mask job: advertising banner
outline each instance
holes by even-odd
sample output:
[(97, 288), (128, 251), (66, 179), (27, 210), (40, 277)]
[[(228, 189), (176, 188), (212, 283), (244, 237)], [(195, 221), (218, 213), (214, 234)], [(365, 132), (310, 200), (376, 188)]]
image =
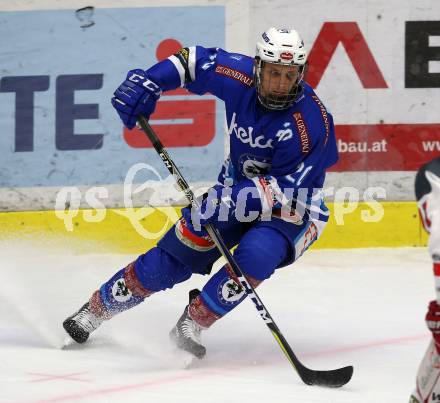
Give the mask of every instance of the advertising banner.
[(268, 3), (251, 9), (250, 19), (257, 34), (271, 25), (294, 27), (300, 32), (309, 51), (309, 68), (307, 79), (334, 116), (341, 160), (332, 170), (337, 172), (358, 171), (415, 171), (423, 163), (440, 154), (440, 2), (400, 0), (381, 1), (367, 0), (354, 2), (343, 0), (303, 2), (296, 6), (290, 1), (279, 0), (274, 7)]
[[(133, 163), (147, 162), (165, 177), (166, 171), (143, 133), (136, 129), (131, 131), (123, 130), (122, 124), (110, 103), (113, 92), (123, 80), (128, 70), (135, 68), (146, 68), (174, 53), (181, 47), (197, 45), (225, 47), (225, 14), (224, 5), (213, 6), (114, 8), (99, 8), (87, 7), (75, 10), (33, 10), (0, 12), (0, 144), (0, 187), (92, 186), (98, 184), (121, 184)], [(179, 89), (165, 94), (160, 100), (151, 121), (158, 134), (176, 159), (190, 181), (203, 181), (215, 179), (224, 156), (223, 117), (223, 105), (210, 95), (200, 97)]]
[[(137, 163), (148, 163), (163, 179), (167, 174), (145, 136), (139, 130), (125, 131), (110, 103), (112, 93), (131, 68), (146, 68), (173, 53), (183, 45), (219, 46), (232, 51), (253, 55), (258, 37), (267, 27), (293, 27), (299, 31), (309, 52), (308, 81), (334, 117), (340, 159), (327, 176), (326, 187), (337, 189), (352, 185), (362, 193), (371, 186), (385, 188), (386, 200), (413, 200), (414, 173), (420, 165), (440, 154), (440, 3), (427, 0), (352, 1), (340, 0), (301, 2), (282, 0), (271, 2), (221, 0), (171, 3), (154, 1), (150, 7), (143, 6), (142, 1), (118, 2), (114, 0), (98, 0), (95, 7), (74, 8), (85, 3), (76, 1), (61, 4), (53, 0), (27, 2), (0, 12), (0, 149), (0, 210), (52, 208), (59, 190), (64, 186), (78, 186), (83, 193), (94, 186), (106, 185), (109, 190), (107, 206), (123, 206), (122, 186), (129, 170)], [(223, 104), (210, 95), (200, 97), (178, 89), (162, 95), (152, 119), (153, 126), (190, 182), (196, 185), (213, 183), (225, 153)], [(135, 177), (135, 182), (158, 178), (144, 173)], [(171, 190), (165, 193), (158, 203), (169, 204)]]

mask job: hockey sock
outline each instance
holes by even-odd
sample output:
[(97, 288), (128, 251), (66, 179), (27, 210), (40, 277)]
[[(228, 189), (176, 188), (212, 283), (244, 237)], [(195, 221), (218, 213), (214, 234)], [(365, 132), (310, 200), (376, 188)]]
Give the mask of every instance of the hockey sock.
[[(209, 280), (203, 288), (200, 296), (196, 298), (194, 303), (199, 303), (200, 305), (205, 307), (214, 314), (220, 317), (226, 314), (237, 306), (246, 296), (244, 289), (238, 285), (238, 283), (232, 279), (235, 277), (228, 265), (225, 265)], [(254, 288), (262, 282), (249, 276), (245, 276)], [(190, 316), (199, 323), (199, 320), (193, 312), (190, 304)], [(208, 327), (203, 325), (204, 324), (200, 322), (201, 326)], [(201, 299), (200, 303), (196, 300)], [(202, 311), (203, 311), (203, 308), (198, 308)]]
[(145, 298), (154, 293), (144, 288), (138, 279), (135, 270), (135, 264), (133, 261), (125, 268), (119, 271), (105, 283), (92, 296), (90, 300), (90, 308), (94, 314), (105, 319), (108, 319), (118, 313), (131, 308), (142, 302)]
[(96, 295), (91, 299), (90, 304), (93, 308), (96, 314), (101, 313), (101, 317), (107, 318), (138, 305), (147, 297), (156, 292), (171, 288), (176, 284), (186, 280), (192, 275), (191, 268), (185, 265), (168, 253), (160, 248), (155, 247), (137, 258), (135, 262), (130, 263), (127, 267), (119, 271), (105, 283), (101, 287)]

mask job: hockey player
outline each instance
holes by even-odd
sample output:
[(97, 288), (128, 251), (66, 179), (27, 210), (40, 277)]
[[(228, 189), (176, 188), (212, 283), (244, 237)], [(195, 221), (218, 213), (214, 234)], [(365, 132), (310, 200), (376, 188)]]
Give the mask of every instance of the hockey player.
[[(216, 184), (204, 199), (200, 209), (183, 208), (180, 220), (159, 240), (157, 246), (143, 254), (104, 283), (78, 311), (64, 321), (64, 328), (75, 341), (82, 344), (103, 321), (138, 304), (151, 295), (189, 279), (193, 273), (209, 275), (213, 263), (221, 256), (203, 226), (209, 222), (218, 228), (228, 247), (237, 246), (233, 256), (250, 283), (255, 287), (272, 275), (274, 271), (295, 261), (320, 235), (328, 219), (329, 213), (323, 201), (322, 189), (326, 170), (338, 160), (332, 116), (304, 79), (307, 55), (303, 42), (295, 30), (271, 28), (263, 33), (257, 45), (255, 58), (228, 52), (218, 48), (186, 47), (146, 70), (138, 69), (129, 71), (125, 80), (114, 93), (112, 104), (126, 127), (133, 128), (139, 114), (149, 119), (162, 92), (181, 87), (200, 95), (210, 92), (225, 103), (231, 153), (223, 165)], [(211, 277), (201, 291), (190, 292), (190, 301), (170, 334), (176, 345), (201, 359), (207, 352), (200, 339), (201, 332), (236, 307), (245, 297), (245, 292), (233, 280), (234, 276), (226, 265)]]
[(432, 338), (427, 350), (418, 370), (415, 390), (411, 396), (410, 403), (427, 403), (440, 401), (440, 283), (440, 156), (423, 166), (417, 173), (415, 187), (420, 216), (425, 230), (429, 233), (429, 250), (433, 263), (433, 268), (435, 281), (436, 299), (430, 302), (426, 316), (426, 322), (429, 329), (432, 333)]

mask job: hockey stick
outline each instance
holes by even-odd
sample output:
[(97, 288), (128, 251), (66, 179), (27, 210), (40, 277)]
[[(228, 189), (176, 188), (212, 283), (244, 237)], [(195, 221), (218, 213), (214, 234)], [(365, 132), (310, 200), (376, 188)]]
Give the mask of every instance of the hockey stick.
[[(303, 382), (309, 385), (315, 385), (331, 387), (340, 387), (346, 384), (351, 379), (353, 372), (353, 367), (349, 366), (333, 370), (323, 371), (309, 369), (302, 364), (296, 356), (260, 299), (252, 286), (246, 279), (229, 250), (225, 244), (218, 230), (212, 225), (208, 224), (205, 228), (223, 256), (229, 264), (262, 318), (278, 343), (287, 358), (299, 375)], [(146, 119), (142, 116), (138, 116), (138, 122), (141, 127), (148, 137), (170, 173), (173, 175), (179, 186), (186, 196), (192, 206), (198, 208), (200, 204), (194, 195), (188, 184), (173, 161), (168, 154), (166, 150)]]

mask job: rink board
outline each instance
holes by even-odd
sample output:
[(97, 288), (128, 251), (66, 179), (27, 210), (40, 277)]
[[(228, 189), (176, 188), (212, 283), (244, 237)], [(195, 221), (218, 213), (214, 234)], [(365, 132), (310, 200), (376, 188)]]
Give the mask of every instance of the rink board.
[[(0, 240), (6, 241), (20, 239), (36, 241), (52, 246), (60, 245), (77, 253), (113, 252), (118, 253), (140, 253), (154, 246), (158, 240), (179, 216), (180, 207), (165, 207), (155, 208), (149, 207), (142, 209), (78, 210), (74, 217), (72, 212), (50, 211), (6, 212), (0, 213)], [(322, 236), (314, 246), (316, 248), (346, 248), (379, 247), (426, 246), (427, 239), (419, 220), (416, 202), (385, 202), (381, 204), (384, 212), (382, 219), (376, 222), (365, 222), (365, 214), (372, 209), (365, 203), (360, 203), (352, 212), (339, 217), (339, 225), (334, 214), (341, 204), (329, 203), (331, 218)], [(348, 211), (347, 206), (342, 206)]]

